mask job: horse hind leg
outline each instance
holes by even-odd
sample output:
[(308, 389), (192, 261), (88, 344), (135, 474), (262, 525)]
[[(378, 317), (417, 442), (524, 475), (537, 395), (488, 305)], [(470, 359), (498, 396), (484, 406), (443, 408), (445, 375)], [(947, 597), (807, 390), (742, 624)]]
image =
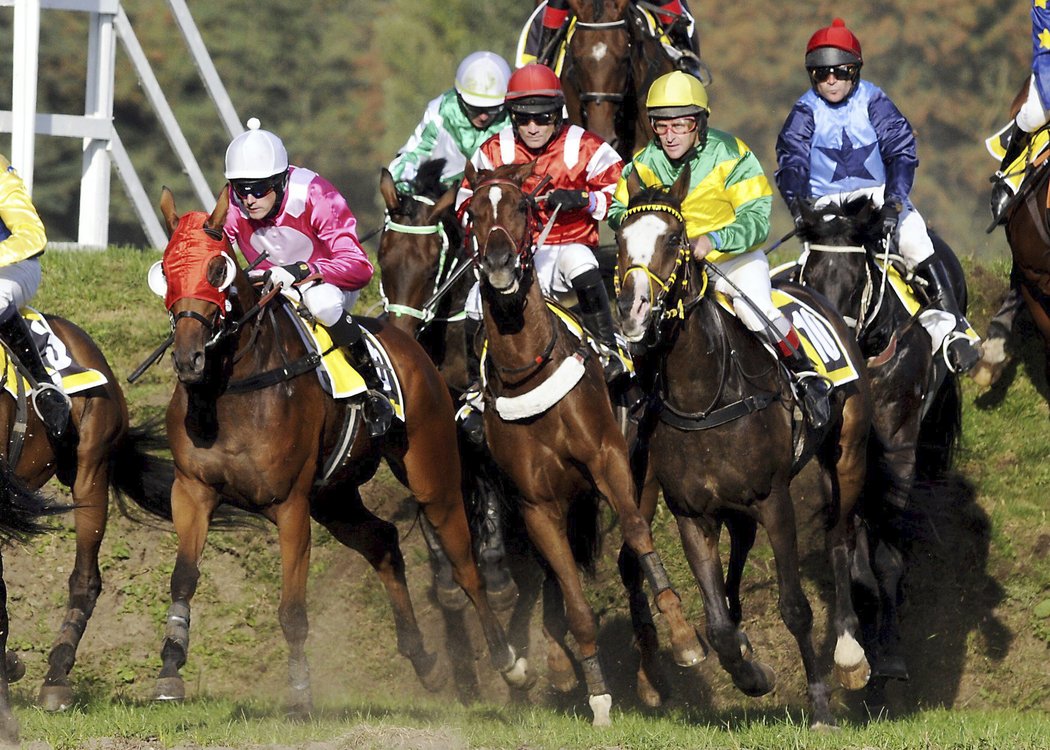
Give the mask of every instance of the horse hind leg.
[(663, 702), (661, 687), (667, 684), (660, 672), (657, 656), (659, 646), (657, 632), (653, 619), (649, 600), (644, 591), (642, 569), (637, 557), (627, 546), (623, 545), (619, 554), (618, 565), (621, 579), (628, 594), (628, 599), (634, 637), (634, 646), (639, 656), (639, 663), (636, 675), (636, 692), (643, 704), (652, 708), (659, 707)]
[(0, 660), (0, 742), (7, 744), (17, 744), (19, 740), (19, 724), (11, 708), (9, 689), (9, 683), (12, 676), (9, 670), (10, 656), (6, 650), (9, 630), (9, 619), (7, 605), (7, 589), (3, 579), (3, 569), (2, 558), (0, 558), (0, 654), (4, 654), (7, 658)]

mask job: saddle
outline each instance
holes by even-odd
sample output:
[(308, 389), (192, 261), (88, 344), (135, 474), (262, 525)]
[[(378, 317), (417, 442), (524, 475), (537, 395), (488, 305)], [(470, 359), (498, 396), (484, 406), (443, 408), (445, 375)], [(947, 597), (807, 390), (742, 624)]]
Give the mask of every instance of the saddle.
[[(44, 316), (32, 308), (26, 307), (21, 310), (44, 363), (51, 372), (60, 374), (62, 390), (69, 395), (107, 384), (108, 380), (105, 374), (76, 362), (62, 340), (55, 334)], [(16, 367), (15, 360), (4, 345), (3, 350), (4, 363), (2, 379), (5, 390), (17, 399), (20, 393), (24, 395), (30, 388), (26, 372), (20, 368)]]

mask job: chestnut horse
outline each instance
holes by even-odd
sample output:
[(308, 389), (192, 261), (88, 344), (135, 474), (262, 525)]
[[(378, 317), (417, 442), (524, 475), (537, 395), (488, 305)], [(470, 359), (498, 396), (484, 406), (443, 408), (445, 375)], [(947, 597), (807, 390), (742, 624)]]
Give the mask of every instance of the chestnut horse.
[[(618, 304), (624, 335), (642, 351), (635, 360), (653, 398), (640, 431), (652, 472), (677, 523), (684, 550), (703, 597), (709, 640), (736, 687), (752, 697), (768, 693), (774, 687), (773, 669), (755, 659), (741, 624), (740, 580), (746, 558), (755, 538), (756, 522), (766, 530), (776, 562), (781, 617), (796, 640), (802, 658), (815, 725), (834, 723), (812, 639), (812, 611), (801, 584), (795, 517), (789, 484), (802, 459), (794, 452), (793, 399), (785, 377), (764, 344), (708, 294), (708, 276), (692, 258), (680, 206), (690, 184), (688, 167), (671, 188), (643, 188), (635, 179), (627, 182), (631, 200), (618, 233)], [(854, 510), (865, 480), (865, 453), (871, 413), (870, 396), (858, 349), (843, 321), (824, 298), (796, 286), (786, 290), (826, 318), (858, 376), (832, 391), (833, 421), (823, 436), (806, 431), (807, 452), (817, 456), (825, 498), (826, 542), (834, 583), (835, 671), (840, 683), (853, 690), (866, 684), (869, 668), (851, 595), (850, 571), (854, 549)], [(722, 524), (729, 528), (731, 544), (728, 579), (724, 578), (718, 547)], [(816, 320), (813, 331), (826, 341), (834, 337)], [(655, 507), (642, 508), (651, 518)]]
[[(594, 560), (599, 498), (607, 500), (617, 515), (624, 540), (648, 579), (659, 609), (670, 627), (675, 660), (682, 666), (695, 665), (703, 656), (695, 631), (684, 619), (680, 603), (654, 547), (650, 529), (637, 507), (626, 442), (615, 417), (600, 362), (591, 349), (546, 305), (532, 264), (536, 218), (534, 197), (522, 192), (522, 182), (532, 173), (533, 163), (477, 171), (468, 163), (465, 178), (474, 192), (467, 208), (472, 222), (487, 341), (484, 429), (495, 462), (512, 478), (522, 496), (520, 509), (528, 536), (550, 569), (544, 597), (544, 629), (548, 642), (548, 661), (556, 688), (569, 690), (575, 682), (565, 642), (566, 624), (578, 647), (595, 725), (608, 725), (611, 702), (598, 654), (596, 618), (584, 595), (577, 565), (587, 568)], [(634, 622), (640, 647), (648, 643), (652, 622)], [(633, 598), (642, 581), (625, 577), (625, 584)], [(652, 663), (652, 655), (643, 655), (642, 670)]]
[[(926, 307), (910, 312), (894, 292), (886, 268), (887, 259), (878, 208), (867, 196), (820, 206), (802, 205), (803, 225), (797, 235), (808, 251), (797, 267), (797, 281), (826, 295), (850, 324), (868, 364), (874, 403), (869, 477), (863, 504), (863, 546), (869, 554), (857, 556), (861, 584), (871, 603), (873, 632), (867, 641), (875, 655), (872, 665), (875, 687), (887, 679), (908, 679), (906, 664), (899, 648), (899, 607), (903, 594), (904, 559), (900, 551), (908, 524), (904, 515), (917, 476), (937, 480), (950, 468), (961, 427), (961, 394), (957, 377), (949, 371), (944, 357), (934, 353), (930, 335), (918, 322)], [(966, 309), (966, 283), (957, 258), (940, 237), (931, 232), (935, 250), (947, 268), (962, 309)]]
[(131, 426), (124, 394), (102, 351), (85, 331), (66, 319), (45, 315), (55, 336), (49, 345), (85, 368), (96, 370), (104, 376), (106, 383), (71, 394), (71, 422), (61, 447), (52, 446), (41, 421), (26, 400), (0, 391), (0, 456), (31, 489), (41, 488), (53, 475), (71, 491), (76, 541), (75, 561), (68, 579), (68, 597), (65, 613), (48, 657), (48, 669), (38, 695), (38, 704), (48, 710), (63, 710), (73, 703), (73, 693), (68, 677), (75, 663), (77, 651), (103, 586), (98, 557), (107, 524), (111, 492), (124, 515), (131, 515), (127, 497), (154, 517), (170, 520), (170, 488), (175, 473), (171, 462), (153, 455), (152, 451), (167, 447), (163, 437), (153, 425)]
[(650, 32), (644, 12), (638, 8), (633, 0), (568, 0), (575, 19), (572, 35), (567, 44), (561, 76), (570, 121), (596, 133), (609, 143), (626, 160), (652, 137), (645, 104), (648, 89), (656, 78), (674, 69), (674, 64), (657, 37)]
[(372, 440), (359, 426), (356, 406), (328, 397), (315, 374), (317, 360), (301, 341), (289, 304), (276, 292), (261, 296), (238, 265), (222, 229), (228, 208), (228, 193), (224, 189), (211, 216), (200, 211), (178, 216), (170, 190), (165, 189), (159, 205), (171, 238), (161, 261), (167, 284), (166, 300), (173, 326), (173, 364), (179, 380), (167, 412), (168, 436), (177, 471), (171, 499), (178, 543), (157, 693), (159, 699), (180, 699), (186, 693), (180, 671), (188, 656), (190, 610), (210, 518), (219, 503), (226, 502), (261, 515), (276, 525), (280, 544), (283, 580), (278, 616), (289, 648), (289, 694), (291, 711), (302, 714), (311, 711), (310, 681), (305, 649), (308, 628), (306, 589), (310, 553), (311, 517), (327, 528), (339, 542), (363, 554), (387, 589), (394, 615), (399, 652), (408, 658), (425, 687), (437, 690), (445, 679), (443, 665), (425, 649), (409, 595), (397, 529), (365, 508), (358, 487), (373, 476), (382, 458), (418, 500), (452, 563), (456, 582), (463, 588), (478, 613), (494, 667), (515, 687), (525, 682), (527, 664), (515, 654), (489, 604), (473, 558), (463, 505), (451, 399), (438, 373), (424, 351), (408, 335), (378, 321), (357, 319), (382, 343), (400, 385), (404, 416), (383, 439)]

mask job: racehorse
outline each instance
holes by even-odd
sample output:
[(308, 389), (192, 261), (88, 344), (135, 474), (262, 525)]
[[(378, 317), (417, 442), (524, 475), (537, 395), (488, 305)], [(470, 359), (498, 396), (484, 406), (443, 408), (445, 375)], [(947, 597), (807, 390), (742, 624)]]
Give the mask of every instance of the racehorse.
[[(815, 725), (834, 724), (812, 640), (812, 610), (801, 585), (795, 516), (788, 484), (807, 454), (817, 456), (825, 499), (826, 541), (834, 582), (835, 672), (842, 685), (855, 690), (866, 684), (869, 669), (851, 596), (850, 570), (854, 549), (854, 510), (864, 484), (866, 443), (870, 422), (870, 395), (862, 366), (850, 364), (857, 377), (833, 389), (833, 422), (824, 436), (807, 428), (801, 444), (793, 436), (793, 399), (786, 378), (765, 346), (707, 292), (709, 277), (719, 271), (692, 261), (680, 205), (689, 188), (688, 167), (670, 188), (643, 188), (636, 179), (628, 179), (630, 202), (618, 234), (618, 307), (625, 337), (637, 347), (636, 364), (651, 396), (638, 450), (648, 450), (648, 466), (676, 520), (685, 553), (702, 594), (710, 643), (738, 689), (750, 696), (766, 695), (774, 686), (774, 671), (755, 658), (741, 623), (740, 583), (744, 565), (759, 523), (767, 532), (776, 563), (781, 617), (797, 643), (802, 658)], [(860, 363), (860, 355), (845, 326), (826, 300), (799, 286), (783, 288), (806, 304), (791, 315), (798, 329), (823, 341), (841, 341), (835, 361)], [(718, 541), (723, 523), (729, 528), (731, 544), (728, 577), (724, 579)], [(821, 312), (828, 325), (817, 320), (812, 311)], [(656, 507), (642, 508), (650, 518)]]
[(624, 160), (629, 160), (636, 149), (652, 138), (645, 102), (649, 87), (657, 77), (674, 69), (674, 64), (656, 35), (650, 29), (646, 14), (631, 0), (568, 0), (575, 21), (566, 49), (561, 76), (570, 121), (596, 133), (613, 146)]
[[(869, 479), (862, 512), (869, 556), (858, 555), (862, 586), (874, 600), (876, 630), (869, 639), (874, 650), (873, 675), (877, 678), (907, 679), (906, 663), (899, 651), (898, 614), (904, 565), (900, 549), (906, 523), (902, 520), (917, 474), (924, 478), (937, 478), (950, 468), (961, 425), (961, 398), (957, 378), (949, 372), (944, 357), (935, 354), (930, 335), (920, 323), (927, 306), (911, 311), (894, 291), (878, 210), (867, 196), (815, 207), (802, 206), (803, 227), (797, 235), (809, 250), (797, 268), (797, 281), (826, 295), (852, 327), (868, 366), (874, 401)], [(965, 281), (958, 260), (941, 238), (931, 233), (935, 248), (949, 270), (962, 310), (966, 307)]]
[[(550, 570), (544, 592), (544, 631), (548, 641), (548, 661), (555, 686), (564, 691), (576, 684), (565, 643), (566, 625), (577, 643), (595, 725), (608, 725), (611, 702), (597, 648), (597, 622), (585, 597), (577, 566), (589, 568), (596, 552), (598, 500), (605, 497), (617, 515), (624, 541), (639, 561), (670, 629), (675, 660), (688, 667), (702, 659), (696, 633), (683, 616), (681, 605), (654, 547), (649, 526), (638, 510), (625, 441), (614, 415), (600, 362), (584, 340), (571, 334), (564, 319), (550, 310), (541, 293), (533, 262), (533, 239), (536, 228), (535, 199), (520, 187), (535, 167), (533, 163), (477, 171), (468, 163), (465, 177), (473, 192), (469, 206), (487, 337), (484, 420), (486, 437), (495, 462), (512, 478), (522, 498), (520, 509), (529, 537)], [(634, 621), (640, 647), (644, 647), (641, 631), (652, 623)], [(632, 598), (641, 581), (624, 579)], [(652, 657), (643, 655), (643, 670)]]
[(222, 191), (213, 213), (193, 212), (178, 216), (171, 191), (163, 190), (160, 206), (170, 237), (162, 262), (173, 335), (172, 359), (178, 382), (167, 412), (168, 436), (177, 471), (172, 491), (172, 506), (178, 543), (157, 693), (158, 699), (181, 699), (186, 691), (179, 671), (188, 655), (190, 609), (211, 514), (224, 501), (261, 515), (278, 527), (283, 579), (278, 615), (289, 649), (289, 707), (299, 715), (312, 710), (305, 645), (308, 627), (305, 596), (310, 553), (310, 517), (325, 526), (341, 543), (363, 554), (386, 588), (394, 614), (399, 652), (408, 658), (425, 687), (436, 691), (445, 680), (443, 665), (425, 648), (409, 595), (396, 526), (373, 515), (363, 504), (359, 486), (373, 476), (382, 458), (418, 500), (452, 563), (456, 582), (464, 589), (478, 614), (494, 666), (512, 686), (525, 683), (527, 663), (516, 656), (488, 602), (471, 553), (469, 532), (463, 506), (451, 399), (438, 373), (423, 350), (406, 334), (378, 321), (359, 319), (391, 359), (388, 374), (396, 377), (405, 416), (383, 439), (373, 440), (360, 427), (356, 407), (329, 397), (314, 374), (318, 361), (302, 342), (288, 302), (273, 289), (262, 296), (239, 267), (222, 229), (228, 207), (228, 191)]
[(60, 482), (71, 490), (76, 541), (75, 561), (68, 579), (68, 598), (65, 613), (48, 656), (48, 669), (38, 695), (38, 703), (47, 710), (63, 710), (74, 702), (69, 678), (79, 646), (103, 586), (98, 557), (107, 524), (111, 491), (122, 513), (131, 516), (127, 498), (155, 517), (171, 520), (170, 491), (174, 473), (172, 462), (153, 455), (154, 450), (167, 447), (163, 437), (153, 425), (131, 426), (125, 396), (103, 353), (85, 331), (64, 318), (47, 315), (45, 319), (53, 332), (49, 345), (59, 361), (68, 359), (100, 374), (99, 384), (71, 394), (71, 423), (62, 444), (56, 449), (47, 436), (42, 422), (27, 402), (25, 393), (0, 392), (0, 455), (22, 481), (35, 491), (56, 474)]
[[(1024, 303), (1043, 341), (1044, 359), (1044, 372), (1050, 382), (1050, 213), (1048, 206), (1050, 199), (1050, 168), (1044, 152), (1036, 165), (1029, 167), (1017, 194), (1011, 201), (1005, 215), (1005, 230), (1013, 261), (1013, 275), (1017, 278)], [(1009, 331), (1014, 316), (1010, 315), (998, 336), (990, 335), (983, 345), (984, 356), (976, 369), (978, 374), (987, 368), (986, 383), (994, 382), (1008, 362), (1005, 353), (1005, 333)], [(1028, 78), (1012, 102), (1009, 115), (1014, 118), (1028, 95)], [(991, 361), (990, 352), (994, 352), (999, 355)]]

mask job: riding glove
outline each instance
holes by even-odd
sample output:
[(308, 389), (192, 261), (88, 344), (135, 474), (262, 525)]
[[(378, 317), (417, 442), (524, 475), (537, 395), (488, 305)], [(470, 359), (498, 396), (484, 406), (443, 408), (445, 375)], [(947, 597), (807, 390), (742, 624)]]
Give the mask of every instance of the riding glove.
[(901, 207), (900, 203), (893, 201), (887, 200), (883, 205), (881, 209), (882, 223), (882, 231), (885, 236), (896, 237), (898, 226)]
[(270, 279), (274, 284), (281, 284), (285, 289), (289, 289), (296, 283), (301, 281), (311, 275), (311, 271), (308, 265), (304, 262), (300, 262), (283, 266), (275, 266), (269, 269)]
[(547, 195), (546, 200), (548, 208), (552, 210), (556, 207), (560, 207), (562, 211), (570, 211), (589, 207), (591, 202), (590, 194), (586, 191), (562, 189), (557, 189), (550, 191)]

